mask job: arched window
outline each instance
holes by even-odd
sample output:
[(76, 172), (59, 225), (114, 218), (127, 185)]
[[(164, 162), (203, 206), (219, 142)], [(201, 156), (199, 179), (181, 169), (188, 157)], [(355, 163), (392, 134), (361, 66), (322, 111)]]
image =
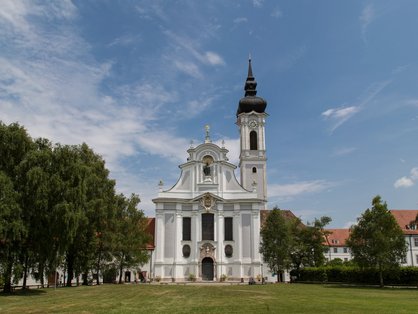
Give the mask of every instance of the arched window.
[(257, 168), (255, 167), (252, 168), (252, 173), (257, 173)]
[(255, 131), (251, 131), (250, 134), (250, 150), (256, 150), (258, 149), (257, 138), (257, 132)]

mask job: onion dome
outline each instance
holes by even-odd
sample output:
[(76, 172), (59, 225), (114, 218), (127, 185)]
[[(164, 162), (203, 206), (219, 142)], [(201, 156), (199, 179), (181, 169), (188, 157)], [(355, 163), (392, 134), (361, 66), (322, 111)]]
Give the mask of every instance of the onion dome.
[(251, 58), (249, 58), (248, 74), (247, 79), (245, 83), (245, 97), (240, 99), (238, 108), (237, 112), (237, 116), (242, 113), (249, 113), (253, 111), (260, 113), (264, 113), (267, 103), (263, 98), (256, 96), (257, 92), (256, 90), (257, 84), (253, 75), (252, 71)]

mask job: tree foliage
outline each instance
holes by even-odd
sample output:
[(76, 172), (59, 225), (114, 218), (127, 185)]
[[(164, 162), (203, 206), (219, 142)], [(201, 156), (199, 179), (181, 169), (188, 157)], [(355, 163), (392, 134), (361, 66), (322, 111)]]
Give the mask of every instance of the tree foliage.
[(401, 261), (406, 257), (406, 242), (402, 231), (395, 219), (388, 209), (386, 202), (382, 203), (380, 196), (376, 196), (372, 202), (372, 208), (365, 211), (358, 220), (357, 224), (351, 227), (350, 234), (347, 244), (350, 248), (355, 262), (360, 266), (374, 268), (378, 270), (380, 279), (380, 286), (383, 287), (383, 274), (384, 270), (399, 266)]
[(293, 247), (293, 239), (291, 231), (292, 225), (295, 222), (289, 222), (285, 217), (282, 211), (276, 207), (268, 214), (265, 224), (262, 229), (261, 232), (262, 241), (260, 247), (260, 252), (263, 256), (264, 260), (268, 265), (271, 271), (277, 274), (277, 279), (279, 282), (281, 273), (290, 267), (291, 261), (290, 255)]
[(319, 219), (315, 218), (312, 224), (308, 222), (306, 226), (302, 224), (299, 218), (294, 225), (292, 234), (294, 238), (294, 246), (291, 254), (292, 264), (294, 268), (298, 269), (302, 266), (306, 267), (308, 266), (315, 267), (322, 266), (325, 261), (324, 253), (327, 231), (323, 228), (331, 222), (331, 217), (324, 216)]
[(298, 270), (302, 267), (311, 266), (319, 266), (323, 265), (325, 260), (324, 255), (324, 245), (326, 232), (324, 228), (332, 219), (328, 217), (322, 217), (304, 225), (300, 219), (289, 215), (275, 207), (269, 214), (261, 231), (262, 241), (259, 252), (263, 254), (264, 261), (266, 261), (271, 271), (278, 274), (278, 281), (280, 277), (279, 274), (291, 268)]
[(44, 278), (59, 267), (67, 270), (67, 284), (71, 286), (73, 278), (83, 274), (85, 284), (89, 274), (100, 274), (103, 266), (117, 261), (118, 268), (129, 267), (146, 261), (146, 254), (141, 252), (147, 239), (143, 213), (135, 207), (139, 204), (139, 197), (133, 196), (128, 200), (123, 196), (116, 196), (114, 188), (115, 182), (109, 178), (109, 172), (105, 166), (105, 161), (86, 144), (76, 145), (53, 144), (46, 139), (32, 139), (23, 127), (17, 124), (6, 125), (0, 122), (0, 271), (5, 293), (11, 290), (12, 280), (18, 281), (21, 277), (25, 286), (27, 276), (36, 274), (42, 285)]
[(145, 249), (147, 243), (150, 239), (146, 232), (146, 219), (142, 211), (138, 211), (137, 206), (139, 204), (140, 200), (138, 196), (133, 193), (130, 198), (126, 198), (123, 194), (117, 196), (116, 215), (117, 222), (115, 230), (115, 234), (113, 252), (118, 264), (119, 274), (119, 283), (122, 283), (122, 272), (123, 268), (128, 268), (137, 265), (143, 264), (148, 260), (148, 255)]

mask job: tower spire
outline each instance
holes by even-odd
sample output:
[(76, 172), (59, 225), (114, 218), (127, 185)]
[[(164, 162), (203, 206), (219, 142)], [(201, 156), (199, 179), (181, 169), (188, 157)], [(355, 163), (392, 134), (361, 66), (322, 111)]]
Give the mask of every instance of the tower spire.
[(257, 93), (256, 89), (257, 83), (253, 75), (252, 68), (251, 59), (251, 55), (249, 55), (248, 66), (248, 73), (245, 85), (245, 96), (255, 96)]
[(252, 62), (251, 55), (249, 55), (248, 64), (248, 74), (246, 79), (244, 88), (245, 92), (245, 96), (239, 101), (237, 112), (237, 116), (242, 113), (249, 113), (253, 111), (260, 113), (264, 113), (267, 103), (263, 98), (256, 96), (257, 92), (256, 87), (257, 87), (257, 83), (253, 74), (252, 67)]
[(249, 54), (249, 62), (247, 79), (248, 81), (248, 78), (253, 78), (252, 68), (251, 61), (251, 54)]

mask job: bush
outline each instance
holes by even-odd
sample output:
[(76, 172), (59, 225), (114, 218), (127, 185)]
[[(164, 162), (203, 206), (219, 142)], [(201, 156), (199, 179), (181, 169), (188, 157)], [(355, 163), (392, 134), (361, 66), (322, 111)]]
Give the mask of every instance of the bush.
[[(291, 275), (296, 277), (296, 281), (325, 282), (325, 281), (332, 282), (345, 283), (368, 284), (379, 284), (379, 272), (375, 269), (363, 269), (356, 266), (325, 266), (321, 267), (308, 267), (300, 270), (297, 272), (292, 270)], [(400, 268), (393, 268), (384, 272), (384, 281), (386, 285), (418, 285), (418, 267), (402, 267)]]
[(191, 273), (191, 275), (190, 273), (188, 277), (189, 281), (194, 282), (196, 281), (196, 276), (195, 275)]

